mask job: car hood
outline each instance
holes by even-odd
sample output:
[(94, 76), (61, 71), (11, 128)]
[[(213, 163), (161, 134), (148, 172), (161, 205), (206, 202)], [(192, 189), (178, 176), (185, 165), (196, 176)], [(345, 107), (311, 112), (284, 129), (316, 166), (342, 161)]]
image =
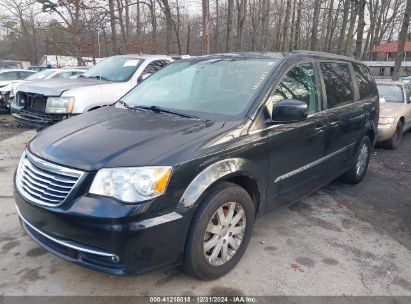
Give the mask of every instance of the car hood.
[(171, 163), (161, 164), (161, 156), (189, 142), (197, 139), (214, 131), (221, 129), (224, 123), (185, 118), (173, 115), (162, 113), (145, 112), (109, 107), (105, 107), (69, 119), (48, 128), (39, 133), (28, 145), (29, 151), (42, 158), (69, 167), (90, 171), (97, 170), (103, 167), (141, 166), (150, 165), (176, 165)]
[(14, 81), (6, 80), (8, 81), (0, 81), (0, 87), (3, 87), (11, 83), (12, 82)]
[(23, 80), (18, 80), (14, 81), (2, 87), (0, 87), (0, 92), (9, 92), (13, 90), (13, 88), (23, 82)]
[(380, 117), (395, 117), (402, 116), (404, 113), (406, 106), (407, 105), (403, 103), (387, 102), (382, 102), (384, 103), (380, 103)]
[(54, 79), (44, 80), (28, 81), (19, 85), (19, 91), (41, 94), (47, 96), (60, 96), (64, 92), (71, 89), (76, 88), (89, 86), (93, 86), (103, 84), (112, 83), (114, 82), (102, 81), (97, 79), (77, 78), (73, 79), (69, 78), (67, 79)]

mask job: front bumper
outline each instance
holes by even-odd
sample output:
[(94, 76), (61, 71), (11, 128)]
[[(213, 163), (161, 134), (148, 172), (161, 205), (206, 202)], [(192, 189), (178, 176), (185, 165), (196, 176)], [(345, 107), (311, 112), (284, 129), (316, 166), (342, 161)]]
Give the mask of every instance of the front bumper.
[(382, 142), (388, 140), (393, 137), (394, 134), (397, 126), (396, 123), (392, 123), (394, 124), (384, 125), (379, 125), (378, 128), (378, 136), (377, 140), (378, 142)]
[(30, 127), (38, 129), (42, 129), (61, 121), (64, 119), (69, 117), (68, 115), (56, 114), (48, 114), (40, 112), (33, 111), (27, 110), (23, 108), (18, 109), (20, 110), (12, 110), (13, 115), (19, 124)]
[[(136, 274), (180, 263), (183, 257), (185, 240), (189, 225), (191, 215), (173, 212), (144, 219), (140, 219), (134, 215), (118, 218), (121, 210), (110, 210), (110, 208), (126, 208), (131, 210), (129, 206), (118, 203), (114, 207), (112, 199), (82, 196), (69, 206), (65, 204), (57, 208), (50, 208), (36, 205), (26, 201), (15, 189), (16, 206), (22, 226), (32, 239), (48, 251), (68, 261), (99, 271), (117, 275), (127, 275)], [(144, 206), (140, 206), (135, 213), (139, 213)], [(97, 219), (96, 215), (101, 215)]]

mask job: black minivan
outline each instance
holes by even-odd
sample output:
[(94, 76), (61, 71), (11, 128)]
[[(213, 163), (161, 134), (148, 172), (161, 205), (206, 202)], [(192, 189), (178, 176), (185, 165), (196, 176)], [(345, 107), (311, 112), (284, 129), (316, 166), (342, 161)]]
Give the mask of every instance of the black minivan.
[(182, 263), (187, 272), (201, 279), (214, 279), (227, 273), (237, 264), (247, 248), (256, 219), (320, 188), (338, 177), (352, 184), (359, 183), (366, 173), (371, 151), (376, 139), (379, 108), (379, 99), (375, 83), (367, 67), (350, 58), (322, 53), (298, 51), (286, 54), (256, 53), (211, 55), (181, 60), (171, 64), (150, 77), (130, 91), (116, 104), (69, 119), (40, 132), (28, 145), (21, 158), (15, 177), (16, 207), (23, 227), (38, 244), (59, 257), (93, 269), (118, 275), (133, 274)]

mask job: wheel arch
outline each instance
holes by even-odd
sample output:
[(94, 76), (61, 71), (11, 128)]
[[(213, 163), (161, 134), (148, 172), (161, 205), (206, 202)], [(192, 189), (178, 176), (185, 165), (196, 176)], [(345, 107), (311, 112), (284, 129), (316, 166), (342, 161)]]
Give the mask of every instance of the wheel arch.
[(221, 182), (230, 182), (239, 186), (246, 190), (252, 199), (255, 206), (256, 214), (260, 206), (261, 194), (261, 189), (256, 179), (248, 172), (245, 159), (231, 158), (212, 164), (200, 172), (192, 181), (183, 193), (178, 205), (179, 208), (187, 208), (199, 205), (202, 200), (209, 192), (212, 187)]

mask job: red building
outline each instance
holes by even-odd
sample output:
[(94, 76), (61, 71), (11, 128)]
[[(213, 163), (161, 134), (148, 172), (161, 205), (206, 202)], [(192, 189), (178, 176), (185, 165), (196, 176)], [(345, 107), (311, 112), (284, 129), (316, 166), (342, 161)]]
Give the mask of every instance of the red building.
[[(390, 43), (381, 44), (377, 46), (370, 51), (373, 60), (377, 60), (394, 61), (395, 59), (396, 54), (398, 50), (398, 42), (388, 42)], [(406, 61), (410, 61), (411, 59), (411, 42), (406, 42), (405, 47), (405, 53), (404, 60)]]

